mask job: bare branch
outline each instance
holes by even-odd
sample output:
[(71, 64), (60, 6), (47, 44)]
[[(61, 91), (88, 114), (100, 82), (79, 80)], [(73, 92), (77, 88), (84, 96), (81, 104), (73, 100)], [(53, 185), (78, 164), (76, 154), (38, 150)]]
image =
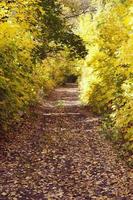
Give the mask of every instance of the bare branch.
[(94, 8), (90, 8), (90, 6), (87, 7), (87, 8), (83, 10), (79, 13), (76, 13), (72, 15), (66, 16), (65, 15), (65, 19), (75, 18), (80, 16), (81, 15), (88, 13), (91, 13), (96, 11), (96, 9)]

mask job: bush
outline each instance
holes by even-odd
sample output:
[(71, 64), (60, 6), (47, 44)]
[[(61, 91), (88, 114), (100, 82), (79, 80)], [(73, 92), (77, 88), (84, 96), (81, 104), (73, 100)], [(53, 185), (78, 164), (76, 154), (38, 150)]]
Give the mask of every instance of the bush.
[(96, 13), (94, 13), (92, 18), (89, 14), (80, 18), (80, 24), (79, 33), (86, 43), (86, 46), (88, 50), (88, 55), (86, 58), (86, 60), (81, 62), (83, 66), (81, 69), (82, 70), (81, 77), (80, 85), (81, 93), (81, 99), (83, 103), (88, 104), (96, 111), (99, 113), (109, 113), (114, 129), (119, 131), (124, 139), (127, 144), (128, 142), (128, 148), (131, 152), (133, 149), (133, 105), (133, 70), (132, 72), (133, 64), (133, 59), (132, 55), (133, 49), (132, 42), (133, 44), (133, 36), (132, 32), (133, 24), (133, 9), (131, 1), (124, 1), (124, 3), (116, 2), (118, 3), (108, 3), (103, 6), (98, 8)]

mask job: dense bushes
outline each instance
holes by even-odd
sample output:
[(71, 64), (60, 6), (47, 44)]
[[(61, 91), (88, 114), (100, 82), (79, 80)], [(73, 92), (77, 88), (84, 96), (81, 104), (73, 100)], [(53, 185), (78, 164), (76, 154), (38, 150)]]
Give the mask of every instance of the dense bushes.
[[(22, 114), (26, 109), (28, 105), (33, 103), (35, 101), (39, 87), (34, 80), (34, 73), (36, 69), (36, 65), (33, 59), (33, 51), (37, 46), (37, 37), (39, 32), (34, 29), (35, 28), (37, 13), (36, 15), (36, 7), (34, 9), (33, 5), (37, 7), (36, 1), (27, 2), (29, 7), (26, 9), (26, 1), (19, 1), (16, 3), (13, 1), (12, 3), (8, 2), (1, 2), (0, 5), (1, 10), (0, 11), (0, 119), (2, 128), (6, 128), (11, 122), (15, 120), (19, 120)], [(35, 15), (34, 18), (31, 14), (31, 9)]]
[(24, 29), (22, 29), (21, 25), (15, 22), (13, 24), (11, 21), (7, 21), (0, 24), (0, 119), (2, 120), (2, 124), (6, 119), (6, 121), (12, 118), (16, 117), (16, 112), (18, 112), (27, 105), (30, 99), (32, 99), (35, 93), (35, 89), (32, 83), (32, 70), (33, 66), (31, 53), (35, 45), (31, 34)]
[(83, 65), (81, 68), (81, 80), (80, 84), (81, 94), (81, 99), (83, 103), (91, 105), (96, 112), (101, 113), (109, 113), (112, 128), (115, 130), (115, 134), (119, 132), (121, 137), (126, 141), (126, 145), (129, 150), (133, 150), (133, 106), (133, 45), (133, 35), (132, 31), (133, 27), (133, 6), (132, 1), (128, 0), (122, 3), (115, 1), (116, 3), (111, 2), (104, 5), (101, 5), (96, 9), (97, 11), (91, 15), (87, 14), (88, 15), (80, 17), (80, 24), (79, 33), (86, 43), (87, 48), (89, 53), (85, 61), (81, 61), (81, 65)]

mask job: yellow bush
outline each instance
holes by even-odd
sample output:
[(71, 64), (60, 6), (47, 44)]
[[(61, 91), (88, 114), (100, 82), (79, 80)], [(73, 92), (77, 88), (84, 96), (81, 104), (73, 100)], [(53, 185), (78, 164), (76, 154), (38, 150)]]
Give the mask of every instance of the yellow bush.
[(106, 111), (111, 114), (111, 119), (112, 117), (114, 127), (119, 130), (124, 137), (129, 143), (130, 150), (133, 149), (133, 145), (131, 145), (133, 138), (133, 131), (132, 127), (133, 123), (133, 44), (133, 32), (132, 34), (133, 26), (133, 6), (132, 1), (127, 0), (123, 4), (118, 1), (114, 3), (110, 2), (102, 6), (100, 6), (96, 13), (92, 17), (88, 14), (85, 16), (80, 17), (79, 26), (79, 33), (85, 42), (88, 50), (88, 55), (81, 69), (82, 69), (80, 86), (81, 90), (81, 100), (85, 103), (91, 105), (95, 111), (100, 112)]

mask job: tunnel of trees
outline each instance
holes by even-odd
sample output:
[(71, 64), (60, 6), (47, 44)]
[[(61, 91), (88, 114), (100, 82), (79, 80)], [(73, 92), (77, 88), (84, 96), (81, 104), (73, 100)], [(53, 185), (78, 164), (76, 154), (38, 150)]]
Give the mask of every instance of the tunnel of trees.
[(132, 152), (133, 148), (133, 55), (133, 4), (132, 0), (77, 1), (59, 0), (22, 0), (14, 1), (7, 0), (0, 2), (0, 124), (1, 130), (6, 132), (14, 121), (19, 122), (22, 116), (30, 106), (35, 104), (38, 100), (39, 91), (43, 91), (44, 96), (56, 87), (66, 82), (76, 82), (80, 89), (80, 99), (83, 105), (87, 105), (91, 107), (95, 113), (102, 115), (103, 119), (103, 129), (114, 141), (123, 140), (125, 148)]

